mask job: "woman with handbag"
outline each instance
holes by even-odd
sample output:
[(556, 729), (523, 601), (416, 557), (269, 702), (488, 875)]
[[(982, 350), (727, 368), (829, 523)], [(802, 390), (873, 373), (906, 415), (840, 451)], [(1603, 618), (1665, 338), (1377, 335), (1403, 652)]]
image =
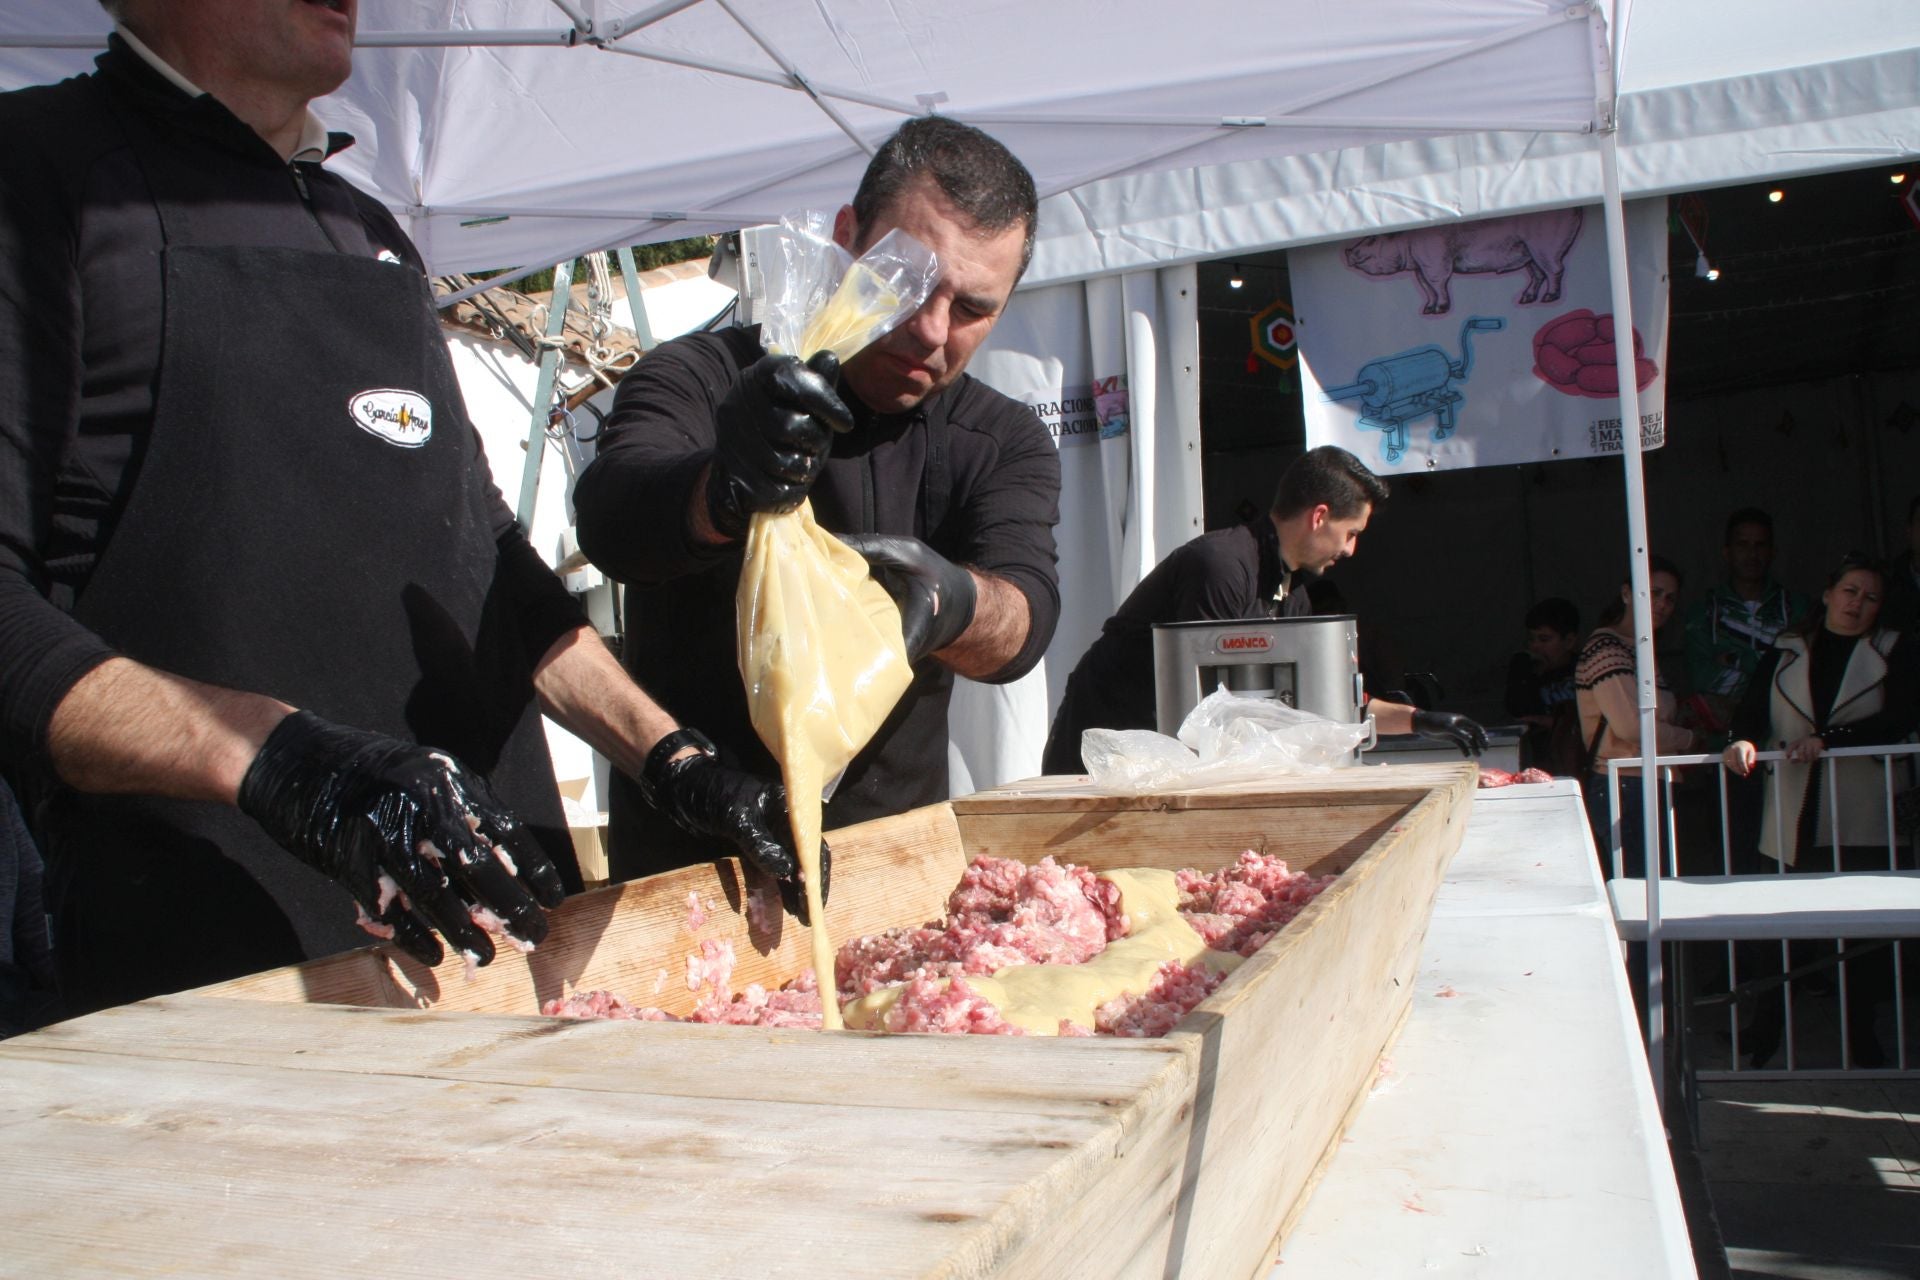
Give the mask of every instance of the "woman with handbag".
[[(1630, 611), (1631, 583), (1623, 582), (1618, 600), (1611, 602), (1582, 646), (1575, 667), (1575, 697), (1587, 766), (1582, 770), (1586, 806), (1604, 873), (1611, 875), (1607, 761), (1641, 756), (1637, 661)], [(1620, 793), (1622, 874), (1635, 879), (1645, 874), (1644, 844), (1639, 769), (1622, 767)], [(1683, 753), (1696, 747), (1696, 734), (1676, 721), (1678, 705), (1664, 675), (1657, 675), (1655, 746), (1658, 754)], [(1652, 621), (1656, 634), (1675, 614), (1682, 578), (1676, 566), (1664, 557), (1650, 556), (1649, 569)]]

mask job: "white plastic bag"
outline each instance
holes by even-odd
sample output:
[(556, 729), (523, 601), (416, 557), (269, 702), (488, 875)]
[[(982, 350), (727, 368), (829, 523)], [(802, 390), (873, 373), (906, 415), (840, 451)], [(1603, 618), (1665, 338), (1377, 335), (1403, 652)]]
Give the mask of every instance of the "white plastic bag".
[(1281, 775), (1315, 773), (1354, 764), (1354, 753), (1370, 736), (1368, 723), (1338, 723), (1270, 699), (1241, 697), (1222, 688), (1202, 700), (1182, 723), (1177, 739), (1150, 731), (1090, 729), (1083, 732), (1082, 755), (1095, 784), (1105, 790), (1130, 793), (1256, 783)]

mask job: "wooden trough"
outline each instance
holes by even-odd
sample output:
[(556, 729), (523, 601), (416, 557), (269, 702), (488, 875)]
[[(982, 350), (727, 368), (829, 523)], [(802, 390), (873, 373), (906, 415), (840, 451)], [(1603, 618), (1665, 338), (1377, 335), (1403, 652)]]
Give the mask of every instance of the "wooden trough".
[[(837, 939), (934, 917), (973, 854), (1118, 867), (1220, 867), (1251, 846), (1342, 879), (1162, 1040), (912, 1036), (537, 1018), (541, 1000), (594, 987), (674, 1010), (691, 1008), (684, 958), (707, 939), (733, 942), (736, 986), (784, 981), (806, 965), (804, 932), (746, 911), (753, 892), (731, 860), (588, 893), (555, 911), (552, 938), (530, 957), (507, 952), (469, 982), (457, 960), (431, 971), (370, 949), (93, 1015), (0, 1044), (0, 1275), (442, 1275), (479, 1269), (517, 1275), (977, 1277), (1244, 1277), (1261, 1273), (1366, 1089), (1405, 1012), (1434, 894), (1467, 820), (1476, 772), (1467, 764), (1357, 769), (1242, 791), (1099, 798), (1063, 779), (1020, 784), (835, 833), (831, 922)], [(690, 932), (689, 893), (711, 914)]]

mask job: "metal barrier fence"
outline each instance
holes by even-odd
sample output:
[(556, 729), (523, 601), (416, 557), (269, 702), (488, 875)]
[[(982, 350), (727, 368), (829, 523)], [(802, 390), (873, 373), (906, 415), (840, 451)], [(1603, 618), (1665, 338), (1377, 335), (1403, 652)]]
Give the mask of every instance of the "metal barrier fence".
[[(1832, 951), (1796, 960), (1795, 951), (1823, 945), (1787, 941), (1784, 935), (1776, 943), (1680, 942), (1675, 972), (1682, 1068), (1690, 1095), (1695, 1081), (1745, 1078), (1920, 1077), (1909, 1056), (1904, 944), (1899, 937), (1848, 946), (1845, 938), (1834, 938)], [(1799, 870), (1845, 871), (1910, 869), (1914, 842), (1901, 840), (1895, 799), (1914, 787), (1920, 742), (1888, 746), (1841, 748), (1825, 751), (1813, 767), (1821, 771), (1826, 844), (1819, 844), (1817, 830), (1809, 848), (1797, 849)], [(1726, 947), (1727, 992), (1700, 999), (1699, 1004), (1726, 1004), (1730, 1062), (1726, 1069), (1696, 1069), (1691, 1060), (1686, 1032), (1690, 1016), (1687, 947)], [(1643, 857), (1643, 865), (1658, 865), (1661, 877), (1680, 877), (1681, 826), (1673, 799), (1676, 770), (1711, 766), (1717, 783), (1721, 875), (1738, 875), (1752, 868), (1736, 866), (1727, 768), (1718, 754), (1657, 756), (1662, 846), (1658, 862)], [(1856, 1059), (1849, 974), (1854, 961), (1891, 950), (1895, 1041), (1890, 1065), (1864, 1066)], [(1878, 760), (1886, 837), (1885, 864), (1845, 866), (1842, 843), (1841, 762), (1855, 759)], [(1838, 1003), (1839, 1049), (1837, 1066), (1803, 1066), (1796, 1034), (1796, 985), (1821, 982), (1830, 972)], [(1607, 761), (1608, 850), (1613, 881), (1623, 879), (1622, 774), (1638, 795), (1640, 757)], [(1744, 1065), (1753, 1046), (1742, 1044), (1741, 1005), (1767, 1009), (1778, 999), (1778, 1050), (1784, 1050), (1784, 1066), (1768, 1067), (1772, 1054), (1753, 1065)], [(1798, 812), (1785, 793), (1781, 769), (1769, 766), (1786, 759), (1783, 751), (1758, 752), (1754, 774), (1763, 772), (1772, 800), (1773, 848), (1788, 849), (1787, 812)], [(1777, 967), (1769, 956), (1761, 973), (1741, 979), (1741, 962), (1755, 968), (1756, 949), (1778, 945)], [(1741, 850), (1752, 866), (1768, 864), (1762, 874), (1789, 874), (1788, 866), (1755, 850)], [(1657, 933), (1659, 883), (1655, 880), (1648, 915)], [(1849, 769), (1849, 797), (1858, 803), (1859, 769)], [(1650, 1024), (1659, 1023), (1660, 996), (1649, 992)], [(1658, 1025), (1649, 1025), (1650, 1037), (1661, 1035)]]

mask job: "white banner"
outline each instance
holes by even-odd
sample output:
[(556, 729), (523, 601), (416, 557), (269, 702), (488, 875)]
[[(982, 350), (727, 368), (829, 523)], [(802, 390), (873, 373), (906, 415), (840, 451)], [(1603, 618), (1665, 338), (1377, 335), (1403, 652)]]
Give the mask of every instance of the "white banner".
[(950, 718), (950, 765), (956, 794), (1037, 774), (1040, 752), (1067, 676), (1127, 592), (1169, 551), (1201, 531), (1197, 309), (1191, 265), (1018, 292), (968, 369), (997, 390), (1032, 406), (1058, 446), (1062, 475), (1057, 543), (1061, 609), (1060, 622), (1041, 668), (1013, 684), (995, 687), (957, 680)]
[[(1616, 454), (1621, 446), (1615, 340), (1602, 211), (1598, 206), (1546, 211), (1383, 234), (1289, 251), (1308, 445), (1341, 445), (1381, 472), (1417, 472)], [(1626, 222), (1643, 448), (1663, 444), (1667, 314), (1666, 201), (1659, 199), (1628, 204)]]

